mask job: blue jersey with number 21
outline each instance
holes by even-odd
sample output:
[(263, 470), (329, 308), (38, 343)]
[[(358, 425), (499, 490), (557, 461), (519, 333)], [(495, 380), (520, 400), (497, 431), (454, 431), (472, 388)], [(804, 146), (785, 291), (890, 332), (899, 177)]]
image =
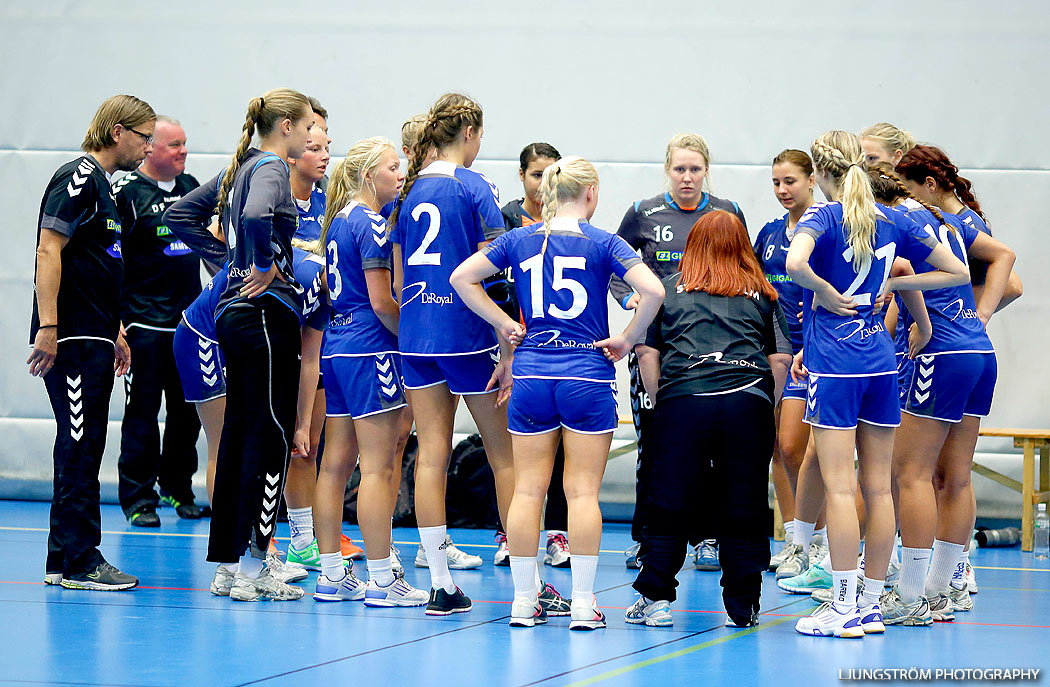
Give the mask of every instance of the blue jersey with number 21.
[(885, 286), (894, 258), (899, 255), (916, 265), (923, 262), (937, 245), (937, 239), (927, 234), (905, 213), (876, 203), (876, 229), (873, 244), (875, 256), (855, 271), (841, 204), (833, 202), (813, 205), (798, 222), (796, 234), (809, 234), (816, 244), (808, 262), (816, 274), (828, 282), (841, 294), (853, 298), (857, 311), (856, 316), (839, 316), (821, 308), (812, 310), (814, 295), (808, 288), (804, 293), (803, 320), (803, 363), (810, 372), (818, 375), (848, 377), (896, 373), (894, 346), (884, 326), (881, 313), (875, 315), (873, 305)]

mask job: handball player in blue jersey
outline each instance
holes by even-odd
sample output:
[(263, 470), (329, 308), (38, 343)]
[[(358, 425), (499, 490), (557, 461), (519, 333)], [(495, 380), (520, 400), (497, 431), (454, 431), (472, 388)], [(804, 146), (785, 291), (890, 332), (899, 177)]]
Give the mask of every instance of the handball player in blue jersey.
[[(624, 240), (587, 223), (597, 205), (598, 175), (593, 165), (580, 157), (565, 157), (544, 170), (541, 187), (544, 202), (543, 222), (510, 231), (464, 262), (452, 276), (452, 284), (468, 306), (518, 345), (513, 364), (514, 391), (510, 398), (509, 430), (514, 436), (515, 473), (514, 496), (506, 522), (515, 592), (509, 624), (527, 627), (546, 620), (546, 614), (538, 599), (539, 583), (536, 558), (542, 505), (546, 495), (558, 443), (563, 440), (566, 454), (564, 481), (568, 503), (573, 586), (570, 629), (589, 630), (605, 627), (605, 619), (592, 592), (602, 528), (598, 494), (612, 436), (617, 424), (614, 363), (628, 353), (655, 315), (662, 299), (662, 284)], [(606, 290), (613, 275), (625, 280), (640, 298), (631, 321), (622, 334), (609, 337)], [(481, 287), (481, 280), (509, 267), (513, 271), (525, 328), (497, 306)]]
[[(878, 601), (885, 577), (895, 530), (893, 505), (890, 493), (890, 469), (894, 429), (900, 423), (893, 344), (873, 306), (883, 292), (941, 288), (967, 283), (969, 276), (965, 266), (949, 250), (919, 228), (905, 214), (875, 203), (859, 139), (849, 132), (831, 131), (814, 140), (812, 151), (819, 186), (831, 202), (814, 205), (799, 221), (785, 264), (790, 277), (804, 288), (803, 354), (795, 357), (799, 371), (806, 370), (809, 383), (805, 421), (810, 424), (825, 485), (834, 599), (797, 623), (796, 630), (803, 634), (853, 637), (884, 630)], [(868, 514), (864, 593), (858, 610), (856, 552), (859, 547), (859, 527), (855, 506), (857, 479), (852, 460), (856, 446), (862, 463), (861, 482)], [(898, 254), (916, 264), (927, 260), (936, 270), (922, 274), (888, 278), (893, 261)]]

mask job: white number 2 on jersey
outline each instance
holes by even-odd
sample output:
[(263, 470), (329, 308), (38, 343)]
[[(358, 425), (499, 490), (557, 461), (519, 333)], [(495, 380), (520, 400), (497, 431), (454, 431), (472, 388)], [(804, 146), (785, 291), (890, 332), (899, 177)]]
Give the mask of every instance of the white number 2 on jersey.
[[(868, 306), (872, 305), (872, 295), (881, 294), (886, 283), (895, 255), (895, 243), (891, 242), (876, 250), (873, 259), (864, 264), (857, 276), (842, 296), (853, 297), (856, 304)], [(884, 261), (884, 271), (882, 279), (874, 293), (856, 293), (869, 274), (873, 263), (879, 260)], [(848, 247), (841, 255), (847, 262), (852, 263), (854, 253), (852, 247)]]
[[(568, 290), (572, 295), (573, 300), (568, 310), (563, 310), (552, 304), (547, 309), (547, 314), (559, 319), (572, 319), (579, 315), (586, 307), (588, 300), (587, 291), (579, 282), (564, 276), (564, 272), (569, 269), (586, 270), (586, 258), (581, 256), (553, 256), (554, 275), (551, 286), (555, 290)], [(520, 263), (520, 268), (525, 274), (531, 274), (530, 291), (533, 318), (541, 318), (545, 316), (544, 309), (542, 264), (544, 255), (538, 254)]]
[(418, 222), (424, 213), (429, 217), (429, 225), (420, 246), (407, 258), (406, 265), (441, 265), (441, 252), (427, 253), (428, 249), (438, 236), (441, 221), (438, 207), (431, 203), (421, 203), (413, 209), (411, 215), (413, 219)]

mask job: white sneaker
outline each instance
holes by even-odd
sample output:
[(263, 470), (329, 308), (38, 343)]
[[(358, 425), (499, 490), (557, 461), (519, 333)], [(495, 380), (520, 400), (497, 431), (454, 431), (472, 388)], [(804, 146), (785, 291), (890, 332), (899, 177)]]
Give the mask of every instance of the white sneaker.
[(778, 552), (771, 557), (768, 569), (771, 572), (775, 572), (778, 567), (787, 557), (791, 551), (790, 547), (791, 542), (786, 540), (784, 544)]
[(230, 598), (237, 601), (256, 601), (263, 600), (284, 601), (301, 599), (305, 593), (302, 588), (289, 585), (275, 578), (265, 566), (258, 578), (250, 579), (238, 572), (231, 587)]
[(927, 597), (932, 618), (936, 622), (950, 622), (955, 620), (953, 601), (946, 593), (939, 593)]
[(234, 582), (235, 573), (222, 565), (218, 565), (210, 586), (210, 591), (213, 595), (220, 596), (230, 596), (232, 586)]
[(273, 551), (267, 552), (266, 565), (276, 579), (287, 584), (303, 580), (308, 577), (308, 573), (306, 569), (301, 567), (286, 565)]
[(509, 566), (509, 548), (506, 535), (500, 531), (495, 534), (495, 540), (498, 546), (493, 558), (494, 565), (499, 566)]
[(596, 600), (592, 595), (590, 600), (579, 602), (574, 599), (571, 603), (571, 618), (569, 628), (571, 630), (589, 631), (606, 627), (606, 618), (597, 605)]
[(824, 538), (820, 535), (814, 535), (811, 541), (808, 551), (808, 559), (811, 566), (819, 564), (824, 558), (828, 554), (829, 548)]
[[(468, 554), (457, 548), (453, 543), (450, 537), (446, 536), (444, 544), (449, 569), (456, 570), (476, 569), (481, 567), (483, 562), (480, 556)], [(429, 568), (424, 548), (421, 543), (418, 548), (414, 563), (416, 567), (425, 568)]]
[(790, 544), (785, 547), (788, 551), (783, 561), (778, 567), (775, 574), (777, 580), (798, 576), (809, 569), (809, 555), (800, 545)]
[(852, 611), (845, 613), (841, 613), (830, 603), (825, 603), (820, 606), (809, 616), (799, 619), (795, 626), (795, 630), (802, 634), (814, 636), (824, 636), (840, 638), (862, 638), (865, 633), (861, 625), (861, 617), (855, 605)]
[(404, 576), (404, 568), (399, 555), (399, 550), (391, 543), (390, 554), (393, 575), (394, 574), (396, 578), (399, 575)]
[(872, 604), (862, 604), (858, 602), (858, 610), (861, 620), (861, 626), (865, 634), (877, 634), (886, 632), (880, 605), (878, 603)]
[(379, 585), (373, 580), (369, 580), (364, 591), (364, 605), (371, 607), (401, 607), (422, 606), (427, 604), (429, 600), (429, 594), (425, 591), (414, 588), (405, 581), (403, 574), (397, 575), (392, 583), (385, 587)]
[(538, 624), (543, 624), (547, 623), (547, 613), (539, 602), (537, 596), (528, 597), (522, 596), (515, 596), (514, 600), (511, 607), (511, 613), (509, 621), (509, 625), (515, 627), (532, 627)]
[(667, 600), (650, 600), (640, 594), (638, 599), (625, 613), (625, 622), (632, 624), (642, 624), (652, 627), (669, 627), (673, 625), (673, 620)]
[(365, 596), (365, 583), (355, 576), (352, 567), (346, 567), (344, 577), (340, 580), (332, 580), (322, 573), (318, 578), (313, 596), (314, 600), (329, 602), (362, 600)]
[(979, 590), (976, 581), (974, 571), (968, 560), (965, 567), (965, 577), (967, 585), (966, 589), (971, 594), (977, 594)]
[(569, 544), (565, 533), (562, 532), (548, 533), (546, 552), (544, 558), (544, 563), (549, 566), (563, 568), (570, 567), (570, 557)]

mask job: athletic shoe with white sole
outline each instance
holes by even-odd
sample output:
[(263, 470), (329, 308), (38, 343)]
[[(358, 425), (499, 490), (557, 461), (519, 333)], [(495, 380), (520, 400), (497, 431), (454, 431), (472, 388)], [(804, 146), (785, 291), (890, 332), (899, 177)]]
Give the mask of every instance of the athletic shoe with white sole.
[(624, 551), (625, 559), (626, 569), (637, 570), (641, 569), (641, 559), (639, 555), (641, 543), (635, 542)]
[(979, 590), (976, 581), (974, 570), (968, 561), (965, 563), (965, 577), (967, 585), (967, 591), (971, 594), (977, 594)]
[(497, 549), (494, 555), (493, 560), (494, 565), (499, 566), (509, 566), (509, 548), (506, 535), (505, 533), (497, 531), (495, 535), (495, 541), (497, 545)]
[(703, 571), (717, 571), (721, 570), (718, 554), (718, 544), (716, 539), (704, 539), (693, 549), (694, 566), (696, 570)]
[(561, 532), (557, 532), (552, 534), (548, 533), (546, 552), (544, 558), (544, 563), (549, 566), (561, 568), (570, 567), (570, 557), (569, 544), (565, 533)]
[(122, 572), (107, 562), (103, 561), (93, 570), (81, 573), (76, 573), (68, 577), (64, 577), (60, 583), (63, 588), (67, 589), (101, 591), (120, 591), (130, 589), (138, 585), (138, 578)]
[(472, 602), (457, 586), (456, 591), (451, 594), (440, 588), (432, 588), (430, 594), (428, 603), (425, 611), (426, 615), (446, 616), (455, 613), (469, 612), (472, 608)]
[(341, 534), (340, 541), (340, 549), (341, 557), (345, 560), (361, 560), (365, 559), (365, 552), (363, 548), (357, 545), (345, 534)]
[(289, 543), (286, 559), (286, 565), (320, 572), (321, 568), (320, 557), (317, 540), (315, 538), (304, 550), (296, 550), (293, 545)]
[(794, 577), (800, 575), (808, 570), (810, 566), (808, 553), (800, 546), (795, 544), (791, 544), (784, 548), (790, 548), (783, 561), (778, 567), (775, 574), (776, 580)]
[(59, 572), (49, 572), (44, 575), (43, 583), (46, 585), (60, 586), (63, 579), (63, 573)]
[(808, 557), (810, 566), (819, 564), (829, 552), (829, 548), (824, 538), (819, 535), (814, 535), (811, 541), (808, 551)]
[(327, 602), (350, 601), (360, 600), (366, 597), (365, 583), (355, 576), (352, 568), (345, 568), (345, 574), (341, 580), (333, 580), (322, 574), (318, 577), (313, 597), (315, 601)]
[(652, 627), (669, 627), (673, 625), (673, 620), (670, 610), (670, 602), (665, 600), (650, 600), (640, 594), (638, 600), (625, 612), (624, 621), (630, 624), (642, 624)]
[(791, 550), (790, 548), (791, 542), (787, 540), (778, 552), (771, 557), (768, 569), (771, 572), (775, 572), (780, 564), (786, 559)]
[(811, 566), (802, 573), (793, 577), (779, 578), (779, 572), (776, 584), (781, 590), (793, 594), (811, 594), (819, 590), (830, 590), (833, 581), (831, 573), (818, 564)]
[(421, 606), (427, 604), (430, 596), (424, 591), (413, 587), (406, 582), (402, 573), (401, 575), (395, 575), (394, 581), (388, 586), (380, 586), (373, 580), (369, 580), (365, 588), (364, 599), (364, 605), (371, 607), (404, 607)]
[(235, 573), (224, 566), (220, 564), (217, 568), (210, 585), (210, 593), (217, 596), (229, 596), (234, 582)]
[[(449, 569), (456, 570), (463, 570), (480, 568), (484, 562), (480, 556), (468, 554), (459, 549), (453, 543), (450, 537), (447, 536), (443, 545), (447, 558)], [(429, 568), (425, 551), (421, 543), (417, 551), (414, 563), (416, 567), (423, 568)]]
[(281, 601), (299, 600), (306, 594), (302, 588), (289, 585), (277, 579), (264, 567), (258, 578), (250, 579), (238, 572), (231, 587), (230, 598), (237, 601), (251, 602), (264, 600)]
[(931, 615), (935, 622), (950, 622), (955, 620), (953, 603), (948, 594), (942, 593), (928, 597), (928, 601)]
[(571, 603), (571, 617), (569, 630), (588, 631), (607, 627), (606, 618), (602, 612), (597, 606), (596, 599), (592, 596), (590, 600), (579, 602), (575, 600)]
[(552, 584), (545, 582), (541, 580), (538, 601), (549, 616), (567, 616), (571, 614), (570, 602), (561, 595)]
[(828, 603), (832, 603), (834, 600), (834, 594), (831, 588), (829, 587), (816, 590), (811, 593), (811, 599), (819, 604)]
[(862, 638), (865, 634), (861, 624), (861, 616), (856, 608), (846, 613), (841, 613), (830, 603), (825, 603), (820, 606), (809, 616), (801, 618), (796, 622), (795, 630), (801, 634), (815, 636), (823, 636), (841, 638)]
[(858, 610), (861, 620), (861, 626), (865, 634), (878, 634), (886, 632), (881, 609), (879, 603), (871, 604), (864, 604), (858, 603)]
[(547, 614), (537, 597), (523, 597), (515, 596), (511, 606), (511, 613), (509, 621), (509, 625), (513, 627), (532, 627), (538, 624), (545, 624), (547, 621)]
[(739, 621), (735, 620), (729, 615), (726, 616), (725, 627), (736, 629), (743, 629), (757, 626), (759, 623), (759, 615), (757, 611), (755, 611), (748, 617)]
[(275, 578), (285, 583), (291, 583), (301, 581), (308, 577), (308, 573), (306, 569), (301, 567), (286, 565), (273, 551), (268, 551), (266, 558), (266, 565)]
[(964, 587), (961, 590), (954, 587), (949, 587), (949, 598), (951, 599), (954, 611), (959, 612), (967, 612), (972, 610), (974, 603), (968, 590)]
[(889, 625), (920, 626), (929, 626), (933, 624), (933, 619), (931, 614), (929, 602), (925, 596), (920, 596), (915, 602), (907, 603), (900, 597), (898, 589), (895, 587), (882, 595), (880, 599), (880, 606), (882, 610), (884, 624)]

